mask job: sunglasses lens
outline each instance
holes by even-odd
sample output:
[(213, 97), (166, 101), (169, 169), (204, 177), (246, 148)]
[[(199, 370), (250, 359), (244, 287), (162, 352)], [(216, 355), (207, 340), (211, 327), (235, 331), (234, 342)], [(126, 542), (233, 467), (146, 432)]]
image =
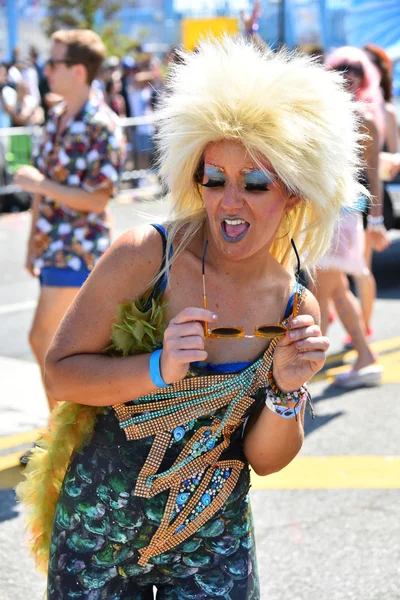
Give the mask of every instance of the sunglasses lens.
[(239, 328), (235, 327), (220, 327), (216, 328), (212, 328), (211, 333), (213, 336), (224, 337), (236, 337), (240, 335), (241, 334), (241, 330)]
[(287, 330), (284, 326), (278, 325), (265, 325), (267, 326), (262, 326), (258, 328), (257, 327), (257, 332), (262, 336), (267, 338), (271, 338), (278, 337), (285, 335)]

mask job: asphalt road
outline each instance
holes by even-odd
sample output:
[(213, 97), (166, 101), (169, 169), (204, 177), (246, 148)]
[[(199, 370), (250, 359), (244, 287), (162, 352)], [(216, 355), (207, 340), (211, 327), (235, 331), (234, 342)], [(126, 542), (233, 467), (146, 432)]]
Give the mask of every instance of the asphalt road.
[[(352, 359), (351, 354), (342, 354), (343, 329), (336, 321), (330, 331), (332, 344), (326, 369), (311, 386), (316, 410), (316, 420), (306, 419), (306, 439), (299, 457), (284, 471), (266, 478), (253, 478), (251, 495), (255, 522), (262, 600), (400, 600), (400, 436), (398, 430), (400, 414), (399, 390), (400, 376), (400, 235), (393, 233), (393, 246), (374, 262), (380, 290), (374, 317), (375, 347), (385, 368), (384, 386), (344, 393), (331, 384), (333, 375)], [(29, 218), (28, 213), (0, 217), (0, 567), (0, 600), (40, 600), (45, 586), (44, 578), (36, 573), (32, 561), (23, 547), (23, 518), (12, 489), (21, 476), (15, 460), (19, 453), (34, 436), (34, 430), (45, 423), (47, 411), (38, 373), (26, 340), (38, 291), (37, 282), (29, 278), (22, 268)], [(165, 214), (166, 208), (157, 203), (113, 204), (116, 235), (142, 220), (157, 220), (155, 216)]]

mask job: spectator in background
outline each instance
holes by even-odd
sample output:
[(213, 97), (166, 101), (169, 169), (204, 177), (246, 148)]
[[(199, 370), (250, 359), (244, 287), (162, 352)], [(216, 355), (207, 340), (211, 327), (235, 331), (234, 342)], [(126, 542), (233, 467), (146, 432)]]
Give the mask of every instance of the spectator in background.
[[(150, 117), (153, 113), (153, 89), (151, 82), (153, 79), (153, 74), (149, 71), (143, 71), (135, 75), (134, 81), (130, 86), (128, 90), (128, 98), (131, 116), (136, 117)], [(154, 146), (153, 137), (155, 129), (153, 122), (138, 124), (134, 130), (134, 135), (133, 139), (134, 147), (134, 158), (136, 170), (143, 170), (149, 169), (154, 151)], [(141, 178), (138, 183), (139, 187), (147, 183)]]
[(121, 83), (121, 79), (116, 72), (113, 77), (106, 83), (105, 94), (105, 100), (108, 105), (119, 117), (124, 118), (126, 117), (126, 107), (124, 98), (121, 93), (122, 86)]
[(8, 69), (8, 82), (14, 89), (16, 86), (22, 79), (22, 75), (19, 67), (21, 61), (20, 56), (20, 52), (19, 48), (15, 48), (14, 50), (12, 59)]
[(126, 117), (131, 117), (130, 104), (128, 96), (128, 91), (132, 84), (133, 85), (135, 74), (137, 70), (135, 61), (131, 56), (127, 56), (122, 59), (121, 64), (122, 69), (121, 84), (121, 94), (125, 100), (126, 112)]
[[(384, 99), (385, 123), (385, 140), (383, 149), (384, 153), (381, 156), (381, 173), (382, 179), (386, 182), (393, 180), (398, 174), (400, 169), (399, 138), (399, 132), (397, 120), (397, 113), (392, 101), (393, 97), (393, 68), (392, 61), (383, 49), (373, 44), (368, 44), (363, 48), (370, 59), (379, 71), (381, 77), (380, 84)], [(389, 228), (392, 224), (393, 215), (392, 208), (392, 204), (384, 182), (384, 207), (387, 209), (386, 216)], [(368, 311), (365, 317), (368, 324)]]
[[(380, 86), (383, 96), (384, 102), (383, 106), (384, 116), (384, 141), (382, 151), (395, 155), (399, 150), (398, 128), (396, 111), (392, 102), (393, 92), (393, 69), (391, 60), (383, 49), (373, 44), (368, 44), (364, 47), (364, 51), (370, 60), (379, 72), (380, 82)], [(376, 283), (372, 273), (372, 249), (367, 238), (366, 253), (366, 259), (370, 274), (357, 278), (357, 284), (361, 301), (365, 324), (368, 332), (372, 331), (370, 324), (373, 309), (373, 305), (376, 297)], [(397, 157), (392, 156), (395, 160), (391, 166), (391, 171), (388, 179), (395, 177), (400, 167), (400, 162)], [(391, 206), (391, 201), (385, 186), (383, 186), (383, 204), (390, 208)]]
[(112, 56), (105, 59), (100, 69), (97, 77), (93, 80), (92, 84), (92, 88), (100, 99), (105, 100), (106, 88), (107, 84), (112, 78), (114, 74), (118, 72), (119, 60), (117, 56)]
[(43, 79), (44, 75), (44, 66), (43, 62), (39, 59), (39, 53), (36, 47), (32, 45), (29, 51), (29, 55), (31, 62), (33, 66), (36, 70), (39, 82)]
[(40, 98), (40, 103), (44, 113), (44, 118), (46, 119), (49, 110), (57, 104), (62, 101), (62, 97), (51, 92), (46, 78), (44, 72), (45, 65), (39, 58), (39, 53), (35, 46), (30, 47), (29, 55), (32, 67), (36, 70), (38, 90), (38, 94)]
[(5, 64), (0, 64), (0, 128), (7, 128), (12, 126), (12, 115), (17, 103), (17, 93), (8, 83), (8, 72)]
[(360, 183), (369, 188), (372, 202), (367, 220), (367, 231), (364, 235), (361, 212), (343, 211), (331, 251), (320, 261), (315, 284), (315, 292), (321, 308), (321, 329), (325, 336), (327, 331), (329, 318), (329, 302), (333, 300), (338, 314), (351, 339), (353, 345), (357, 353), (357, 358), (351, 370), (336, 376), (335, 383), (344, 388), (350, 389), (380, 383), (383, 369), (376, 363), (377, 359), (368, 343), (367, 332), (359, 303), (350, 289), (347, 275), (353, 275), (355, 279), (374, 282), (370, 267), (366, 262), (364, 252), (365, 247), (381, 251), (385, 249), (389, 243), (383, 221), (382, 192), (378, 172), (379, 153), (383, 143), (384, 132), (383, 99), (379, 87), (379, 74), (364, 52), (358, 48), (344, 47), (336, 50), (327, 57), (325, 63), (327, 68), (341, 73), (346, 83), (346, 87), (355, 99), (364, 102), (359, 105), (363, 150), (363, 161), (366, 169), (360, 176)]
[(380, 85), (384, 99), (385, 123), (385, 139), (384, 150), (390, 153), (397, 153), (399, 148), (398, 132), (397, 117), (395, 108), (392, 102), (393, 96), (393, 70), (392, 61), (383, 49), (373, 44), (368, 44), (363, 48), (368, 57), (378, 70), (380, 75)]
[(27, 61), (28, 62), (21, 63), (21, 68), (22, 80), (26, 82), (28, 86), (30, 95), (36, 100), (37, 104), (40, 104), (41, 98), (39, 88), (39, 79), (38, 74), (36, 69), (31, 62)]
[[(51, 340), (65, 312), (95, 265), (110, 244), (110, 227), (106, 206), (116, 190), (121, 159), (122, 136), (116, 115), (91, 92), (91, 85), (104, 58), (105, 48), (98, 35), (89, 30), (70, 30), (53, 33), (51, 55), (45, 71), (51, 91), (66, 99), (49, 113), (37, 169), (27, 166), (20, 168), (14, 181), (25, 190), (34, 194), (32, 206), (32, 224), (27, 251), (26, 267), (31, 275), (40, 275), (41, 291), (29, 338), (32, 349), (44, 376), (44, 359)], [(50, 411), (55, 406), (52, 398), (48, 397)], [(24, 455), (22, 461), (26, 463), (30, 456)]]
[(17, 86), (17, 99), (15, 107), (11, 114), (12, 120), (14, 126), (25, 126), (38, 124), (42, 124), (44, 120), (44, 112), (42, 108), (39, 104), (36, 98), (31, 95), (27, 82), (23, 79)]
[(246, 37), (259, 37), (258, 31), (259, 27), (258, 22), (261, 17), (261, 0), (255, 0), (253, 3), (253, 7), (250, 15), (247, 15), (243, 9), (240, 14), (244, 31)]

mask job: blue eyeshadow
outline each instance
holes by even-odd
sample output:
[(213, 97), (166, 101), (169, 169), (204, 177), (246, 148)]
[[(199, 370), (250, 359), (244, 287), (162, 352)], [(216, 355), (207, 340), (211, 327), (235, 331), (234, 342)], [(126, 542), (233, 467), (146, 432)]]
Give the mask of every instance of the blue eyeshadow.
[(226, 178), (224, 174), (219, 168), (212, 166), (205, 166), (204, 172), (208, 179), (217, 179), (225, 182)]
[(255, 170), (248, 173), (244, 174), (244, 182), (246, 186), (246, 184), (257, 185), (267, 185), (273, 182), (272, 178), (260, 170)]

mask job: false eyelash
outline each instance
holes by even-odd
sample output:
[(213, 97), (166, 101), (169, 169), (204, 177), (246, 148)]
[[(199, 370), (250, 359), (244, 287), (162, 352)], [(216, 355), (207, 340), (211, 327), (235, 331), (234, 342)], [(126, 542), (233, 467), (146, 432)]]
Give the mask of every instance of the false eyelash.
[(254, 184), (248, 183), (247, 185), (246, 183), (245, 190), (248, 191), (260, 191), (265, 192), (269, 190), (269, 188), (267, 184)]
[(225, 184), (225, 180), (220, 179), (222, 180), (214, 179), (216, 180), (210, 179), (205, 183), (200, 184), (204, 187), (212, 188), (219, 187), (223, 187)]

